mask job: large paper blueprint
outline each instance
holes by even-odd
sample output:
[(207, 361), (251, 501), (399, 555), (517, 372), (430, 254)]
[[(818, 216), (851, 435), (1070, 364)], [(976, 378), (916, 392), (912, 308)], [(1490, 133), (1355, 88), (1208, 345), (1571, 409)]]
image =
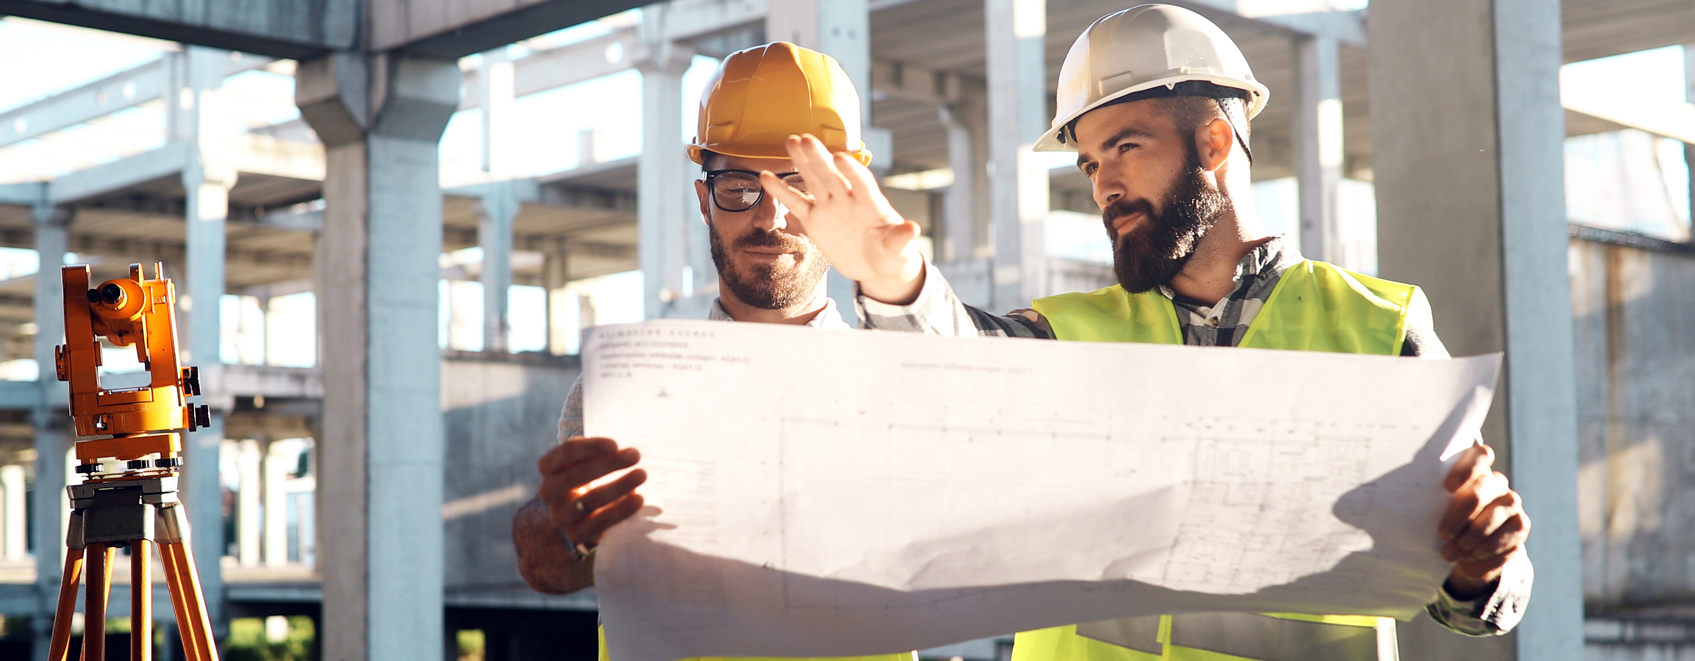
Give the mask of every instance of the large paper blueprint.
[(1489, 405), (1499, 357), (1438, 360), (1220, 348), (932, 337), (712, 322), (660, 321), (594, 329), (584, 349), (586, 431), (642, 450), (648, 509), (608, 533), (597, 556), (596, 580), (611, 659), (661, 661), (694, 656), (842, 656), (908, 650), (1048, 626), (1175, 612), (1251, 611), (1371, 614), (1409, 618), (1434, 594), (1449, 567), (1438, 556), (1437, 524), (1448, 500), (1440, 485), (1450, 455), (1472, 442)]

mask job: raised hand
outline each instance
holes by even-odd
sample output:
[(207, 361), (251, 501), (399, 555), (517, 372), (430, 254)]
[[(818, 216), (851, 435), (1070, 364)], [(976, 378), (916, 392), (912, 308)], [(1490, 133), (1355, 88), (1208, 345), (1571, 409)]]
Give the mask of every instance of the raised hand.
[(1445, 543), (1441, 550), (1442, 558), (1454, 565), (1448, 580), (1450, 592), (1455, 598), (1468, 599), (1479, 597), (1500, 577), (1503, 567), (1514, 554), (1521, 553), (1530, 529), (1530, 519), (1523, 509), (1521, 496), (1511, 490), (1504, 474), (1493, 470), (1494, 451), (1486, 445), (1476, 445), (1465, 452), (1444, 480), (1444, 487), (1453, 494), (1452, 503), (1439, 527), (1438, 534)]
[(593, 484), (603, 477), (635, 465), (641, 454), (634, 448), (619, 449), (615, 440), (604, 438), (578, 437), (570, 439), (549, 450), (537, 463), (543, 479), (536, 498), (547, 505), (549, 521), (579, 547), (594, 547), (609, 527), (634, 515), (643, 505), (643, 497), (633, 491), (647, 479), (645, 471), (637, 468), (605, 484)]
[(858, 281), (864, 294), (882, 302), (904, 304), (916, 297), (923, 283), (923, 259), (914, 240), (920, 234), (918, 225), (901, 217), (882, 195), (873, 175), (857, 161), (843, 154), (832, 154), (812, 135), (790, 136), (785, 147), (805, 183), (806, 192), (796, 190), (768, 171), (760, 175), (765, 190), (789, 210), (791, 219), (798, 222), (803, 232), (844, 276)]

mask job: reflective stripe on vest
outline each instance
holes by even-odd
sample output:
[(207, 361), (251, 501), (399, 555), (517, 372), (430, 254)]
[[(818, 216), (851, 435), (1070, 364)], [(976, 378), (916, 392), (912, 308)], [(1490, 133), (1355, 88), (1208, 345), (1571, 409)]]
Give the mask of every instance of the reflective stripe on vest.
[[(854, 657), (834, 657), (805, 659), (764, 657), (701, 657), (679, 661), (918, 661), (916, 652)], [(598, 661), (610, 661), (606, 645), (605, 630), (603, 626), (597, 627), (599, 644)]]
[[(1397, 658), (1393, 620), (1366, 616), (1228, 613), (1210, 613), (1134, 618), (1018, 633), (1012, 661), (1360, 661), (1365, 660), (1392, 661)], [(1238, 345), (1251, 348), (1399, 355), (1404, 338), (1407, 310), (1418, 288), (1345, 271), (1331, 264), (1307, 260), (1286, 270)], [(1034, 300), (1031, 307), (1046, 317), (1058, 340), (1182, 344), (1183, 340), (1177, 310), (1170, 300), (1155, 290), (1132, 295), (1117, 285), (1092, 292), (1066, 294)]]

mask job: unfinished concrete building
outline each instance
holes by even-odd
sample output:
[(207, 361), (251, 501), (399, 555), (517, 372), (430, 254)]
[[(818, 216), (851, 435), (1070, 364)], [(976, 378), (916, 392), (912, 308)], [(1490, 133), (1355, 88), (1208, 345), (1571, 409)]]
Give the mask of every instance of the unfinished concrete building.
[[(1075, 228), (1098, 234), (1088, 183), (1073, 167), (1028, 152), (1051, 116), (1053, 82), (1070, 43), (1093, 19), (1135, 3), (1090, 0), (602, 0), (247, 0), (198, 6), (98, 0), (0, 0), (0, 14), (157, 39), (158, 57), (0, 113), (0, 245), (48, 256), (70, 254), (111, 278), (133, 262), (161, 261), (178, 281), (185, 354), (205, 371), (215, 424), (189, 442), (185, 488), (214, 619), (303, 614), (315, 618), (320, 659), (454, 658), (455, 630), (482, 630), (488, 659), (589, 658), (595, 643), (593, 593), (556, 597), (532, 593), (519, 578), (507, 531), (513, 510), (536, 490), (534, 459), (552, 443), (559, 405), (577, 372), (577, 334), (597, 322), (703, 316), (717, 285), (685, 158), (688, 72), (740, 48), (782, 38), (835, 55), (862, 91), (877, 169), (896, 208), (925, 227), (933, 257), (968, 302), (1003, 312), (1037, 295), (1102, 287), (1113, 278)], [(1535, 520), (1536, 600), (1518, 632), (1496, 640), (1463, 640), (1423, 620), (1401, 628), (1404, 658), (1649, 659), (1695, 651), (1695, 522), (1689, 488), (1695, 457), (1695, 312), (1681, 287), (1695, 284), (1687, 176), (1659, 225), (1568, 208), (1574, 189), (1596, 184), (1567, 166), (1575, 139), (1695, 143), (1695, 109), (1634, 99), (1631, 91), (1562, 81), (1561, 65), (1695, 42), (1695, 7), (1663, 0), (1376, 0), (1171, 0), (1211, 17), (1239, 43), (1273, 100), (1254, 123), (1255, 175), (1306, 255), (1425, 287), (1443, 340), (1456, 355), (1507, 351), (1505, 384), (1486, 430)], [(41, 658), (59, 578), (68, 474), (65, 390), (44, 367), (62, 338), (59, 281), (24, 268), (0, 280), (0, 478), (0, 604), (11, 650)], [(549, 154), (518, 128), (524, 100), (623, 75), (640, 99), (629, 135), (584, 129)], [(994, 659), (1008, 648), (992, 639), (924, 653), (928, 656)], [(47, 154), (77, 162), (56, 170), (5, 165)], [(463, 159), (443, 156), (444, 133), (468, 135)], [(136, 127), (154, 137), (133, 141), (97, 137)], [(127, 616), (121, 579), (111, 616)]]

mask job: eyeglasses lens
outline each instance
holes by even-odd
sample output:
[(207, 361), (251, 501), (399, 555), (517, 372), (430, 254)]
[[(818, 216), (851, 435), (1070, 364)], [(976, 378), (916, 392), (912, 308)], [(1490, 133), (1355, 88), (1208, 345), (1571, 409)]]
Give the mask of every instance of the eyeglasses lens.
[(719, 205), (726, 210), (739, 211), (749, 209), (758, 203), (763, 192), (757, 177), (743, 173), (728, 172), (716, 176), (713, 183), (713, 192)]
[[(757, 176), (740, 172), (725, 172), (715, 176), (713, 180), (713, 194), (719, 206), (728, 211), (738, 212), (747, 210), (758, 204), (763, 196), (763, 189)], [(788, 173), (781, 176), (782, 180), (790, 186), (803, 193), (807, 191), (803, 177), (798, 173)]]

